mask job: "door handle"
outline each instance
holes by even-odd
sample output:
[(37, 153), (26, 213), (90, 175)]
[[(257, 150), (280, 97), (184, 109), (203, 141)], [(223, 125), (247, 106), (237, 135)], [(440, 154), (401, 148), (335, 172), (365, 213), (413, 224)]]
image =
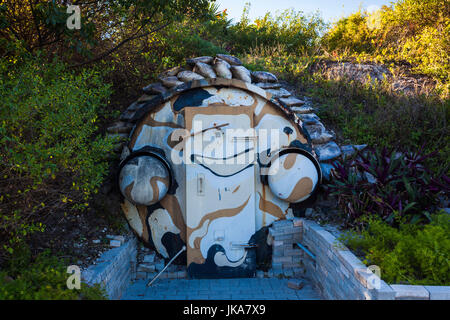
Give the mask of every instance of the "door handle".
[(258, 245), (253, 243), (236, 243), (232, 242), (231, 245), (232, 248), (235, 249), (250, 248), (254, 248), (258, 247)]
[(203, 173), (198, 173), (197, 176), (197, 195), (202, 196), (204, 196), (205, 192), (204, 193), (205, 185), (205, 178)]

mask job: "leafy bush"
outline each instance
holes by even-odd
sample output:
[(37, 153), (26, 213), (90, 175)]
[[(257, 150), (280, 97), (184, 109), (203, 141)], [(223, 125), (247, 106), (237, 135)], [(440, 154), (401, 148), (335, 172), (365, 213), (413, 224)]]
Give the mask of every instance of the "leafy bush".
[(369, 53), (374, 51), (373, 40), (374, 40), (374, 36), (368, 26), (367, 19), (367, 15), (360, 11), (352, 14), (337, 21), (333, 28), (323, 37), (322, 42), (329, 51), (341, 51), (350, 50), (355, 53), (363, 53), (361, 52)]
[(433, 217), (431, 223), (423, 226), (400, 223), (400, 229), (392, 227), (378, 219), (372, 218), (368, 220), (368, 228), (359, 233), (355, 232), (348, 233), (342, 237), (343, 242), (357, 254), (363, 257), (364, 261), (367, 265), (376, 265), (380, 267), (381, 273), (381, 278), (391, 284), (396, 283), (430, 285), (450, 285), (450, 215), (444, 213)]
[(434, 154), (423, 155), (419, 153), (401, 153), (384, 148), (381, 150), (369, 149), (365, 155), (360, 154), (352, 161), (347, 161), (342, 165), (335, 162), (335, 179), (327, 186), (330, 193), (338, 197), (338, 202), (346, 216), (348, 224), (355, 225), (361, 224), (361, 217), (376, 215), (389, 224), (394, 226), (398, 221), (394, 218), (401, 217), (403, 222), (414, 223), (432, 218), (429, 213), (433, 212), (433, 206), (438, 202), (437, 193), (449, 193), (450, 178), (445, 175), (434, 177), (424, 165), (424, 160)]
[(250, 8), (248, 5), (244, 10), (241, 19), (237, 24), (233, 25), (228, 28), (228, 35), (225, 39), (231, 52), (242, 54), (252, 48), (260, 46), (265, 47), (275, 47), (280, 44), (283, 45), (286, 51), (300, 55), (307, 52), (312, 52), (316, 47), (319, 42), (321, 33), (324, 31), (326, 25), (323, 21), (318, 13), (307, 15), (300, 11), (296, 11), (292, 9), (285, 10), (273, 17), (271, 13), (267, 13), (263, 18), (256, 19), (254, 23), (250, 23), (248, 16)]
[(432, 76), (438, 83), (438, 87), (446, 97), (449, 93), (449, 81), (450, 67), (448, 56), (450, 49), (450, 41), (448, 35), (450, 31), (450, 6), (448, 1), (432, 0), (401, 0), (389, 6), (385, 6), (381, 9), (371, 14), (360, 11), (340, 20), (323, 36), (322, 43), (327, 51), (332, 53), (336, 57), (344, 58), (355, 57), (364, 60), (370, 60), (382, 63), (395, 62), (399, 63), (406, 62), (412, 65), (413, 72), (426, 74)]
[(23, 60), (1, 60), (0, 65), (0, 100), (3, 104), (0, 113), (0, 258), (7, 251), (12, 252), (14, 247), (32, 232), (45, 230), (42, 222), (45, 216), (56, 210), (67, 211), (86, 208), (91, 195), (96, 192), (107, 169), (106, 157), (113, 146), (114, 140), (96, 136), (97, 127), (96, 123), (101, 112), (101, 107), (110, 94), (109, 86), (103, 83), (100, 74), (93, 69), (76, 73), (67, 69), (64, 64), (56, 61), (46, 63), (38, 58), (27, 58)]
[(67, 279), (71, 275), (66, 272), (66, 268), (64, 262), (48, 252), (45, 252), (39, 255), (34, 262), (30, 262), (29, 252), (25, 251), (20, 254), (16, 254), (6, 271), (0, 271), (0, 300), (100, 300), (105, 299), (105, 292), (98, 285), (90, 287), (83, 283), (81, 283), (80, 289), (68, 289), (66, 283)]

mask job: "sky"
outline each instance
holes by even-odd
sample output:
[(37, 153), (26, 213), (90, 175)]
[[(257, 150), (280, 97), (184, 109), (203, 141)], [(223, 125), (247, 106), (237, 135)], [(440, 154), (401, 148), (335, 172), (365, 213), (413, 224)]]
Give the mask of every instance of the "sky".
[(249, 1), (251, 5), (249, 15), (252, 21), (256, 18), (264, 16), (268, 11), (275, 15), (276, 10), (284, 11), (282, 10), (293, 8), (297, 11), (302, 11), (305, 13), (312, 13), (319, 10), (322, 17), (327, 22), (334, 22), (340, 18), (358, 10), (359, 6), (370, 11), (375, 11), (385, 5), (389, 5), (394, 0), (216, 0), (216, 3), (220, 5), (221, 10), (226, 9), (230, 18), (236, 22), (240, 20), (245, 3)]

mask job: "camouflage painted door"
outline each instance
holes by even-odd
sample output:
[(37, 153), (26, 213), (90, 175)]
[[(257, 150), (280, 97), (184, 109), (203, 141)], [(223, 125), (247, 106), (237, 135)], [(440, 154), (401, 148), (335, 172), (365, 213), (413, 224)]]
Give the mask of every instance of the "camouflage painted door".
[(256, 266), (255, 251), (252, 247), (251, 238), (255, 231), (255, 136), (253, 128), (253, 111), (251, 107), (237, 106), (232, 107), (218, 105), (206, 107), (193, 107), (185, 108), (186, 129), (191, 133), (186, 146), (186, 154), (191, 156), (186, 167), (186, 187), (187, 255), (188, 273), (190, 277), (199, 278), (253, 277)]

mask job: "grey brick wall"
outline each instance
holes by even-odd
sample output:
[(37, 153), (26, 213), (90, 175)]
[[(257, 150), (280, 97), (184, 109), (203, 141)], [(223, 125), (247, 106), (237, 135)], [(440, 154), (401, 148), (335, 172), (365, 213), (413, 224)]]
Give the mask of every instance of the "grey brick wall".
[(295, 246), (295, 243), (300, 241), (302, 235), (301, 218), (294, 218), (292, 219), (275, 221), (269, 229), (269, 236), (270, 234), (273, 249), (272, 254), (272, 271), (274, 276), (282, 275), (288, 277), (293, 277), (304, 276), (305, 270), (303, 263), (303, 257), (304, 253)]
[(100, 283), (104, 288), (110, 300), (120, 299), (122, 294), (128, 286), (132, 278), (134, 278), (137, 250), (137, 239), (132, 235), (124, 244), (119, 247), (111, 249), (102, 254), (97, 260), (97, 263), (91, 266), (82, 272), (82, 280), (89, 285)]
[[(335, 300), (397, 300), (412, 299), (417, 300), (421, 299), (428, 300), (450, 300), (450, 287), (446, 286), (389, 285), (373, 273), (346, 247), (341, 243), (330, 233), (313, 221), (302, 218), (291, 219), (274, 222), (269, 231), (273, 239), (273, 256), (272, 266), (275, 275), (287, 269), (294, 267), (312, 281), (324, 298)], [(302, 250), (295, 246), (295, 242), (299, 242), (315, 256), (314, 260)]]

